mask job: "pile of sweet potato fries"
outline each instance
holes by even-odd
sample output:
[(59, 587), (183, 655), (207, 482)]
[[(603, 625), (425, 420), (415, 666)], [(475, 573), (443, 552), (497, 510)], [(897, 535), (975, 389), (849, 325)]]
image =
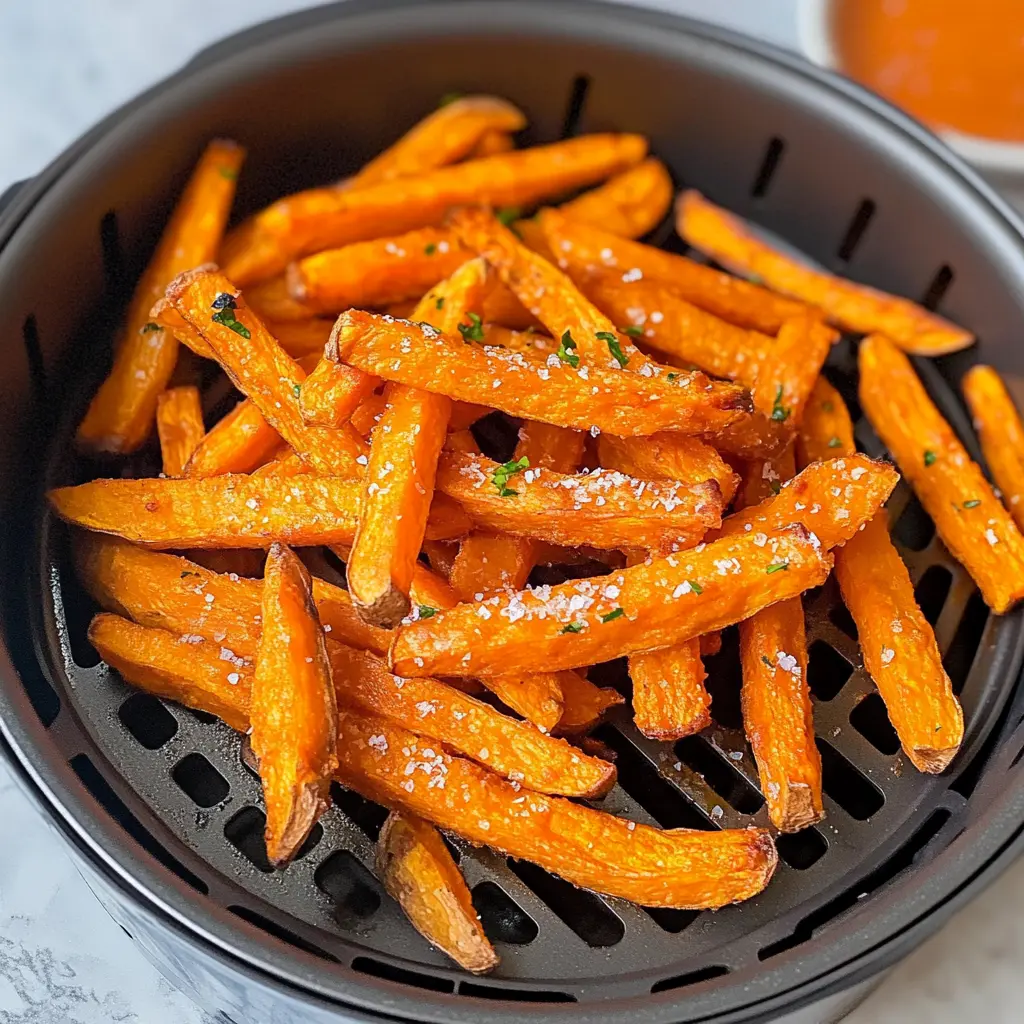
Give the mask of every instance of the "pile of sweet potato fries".
[[(635, 722), (647, 737), (674, 741), (710, 725), (703, 658), (720, 646), (719, 630), (739, 624), (744, 722), (774, 829), (798, 831), (823, 817), (821, 761), (815, 745), (801, 594), (835, 573), (871, 673), (908, 760), (921, 771), (942, 772), (960, 747), (964, 719), (906, 569), (889, 537), (884, 504), (899, 478), (893, 466), (856, 453), (849, 412), (820, 371), (841, 331), (867, 335), (859, 344), (860, 404), (954, 554), (999, 614), (1024, 594), (1024, 429), (996, 373), (976, 366), (964, 386), (1002, 502), (924, 390), (906, 354), (940, 355), (972, 344), (971, 334), (908, 301), (811, 269), (759, 240), (740, 220), (689, 190), (676, 200), (677, 233), (713, 265), (637, 242), (665, 218), (673, 198), (672, 178), (638, 135), (600, 134), (516, 150), (523, 113), (501, 99), (468, 96), (442, 106), (349, 180), (286, 197), (224, 234), (244, 153), (232, 142), (212, 141), (195, 170), (129, 307), (113, 366), (77, 431), (83, 452), (122, 457), (158, 435), (164, 468), (158, 478), (104, 478), (50, 492), (51, 507), (75, 528), (77, 571), (100, 607), (88, 634), (105, 661), (139, 688), (215, 715), (250, 738), (264, 788), (268, 859), (283, 867), (329, 804), (332, 779), (391, 809), (379, 846), (378, 873), (417, 928), (469, 971), (487, 971), (499, 962), (438, 828), (538, 864), (579, 886), (653, 907), (713, 908), (760, 893), (777, 864), (769, 830), (659, 830), (587, 806), (616, 783), (606, 748), (584, 737), (623, 696), (587, 680), (587, 667), (627, 656)], [(189, 384), (180, 345), (221, 367), (243, 400), (207, 429), (197, 388)], [(507, 462), (483, 455), (471, 425), (496, 410), (518, 423), (518, 443)], [(565, 583), (526, 586), (539, 564), (574, 566)], [(328, 581), (325, 547), (345, 563), (347, 588)]]

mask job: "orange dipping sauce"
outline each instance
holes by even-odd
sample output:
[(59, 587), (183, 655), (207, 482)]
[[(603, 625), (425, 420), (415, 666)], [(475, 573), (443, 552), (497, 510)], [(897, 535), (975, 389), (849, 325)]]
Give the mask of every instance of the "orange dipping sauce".
[(1024, 141), (1024, 0), (835, 0), (832, 5), (830, 33), (839, 69), (933, 127), (1001, 141)]

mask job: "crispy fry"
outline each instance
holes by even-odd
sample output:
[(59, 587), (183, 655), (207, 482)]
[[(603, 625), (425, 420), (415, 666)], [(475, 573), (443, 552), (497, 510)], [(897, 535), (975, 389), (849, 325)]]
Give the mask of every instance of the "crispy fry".
[(529, 538), (518, 537), (499, 532), (475, 531), (462, 541), (458, 554), (453, 562), (450, 583), (462, 601), (473, 601), (476, 594), (484, 594), (500, 589), (522, 590), (535, 563), (536, 547)]
[[(887, 516), (882, 511), (836, 553), (835, 573), (845, 602), (856, 623), (865, 666), (875, 682), (903, 748), (911, 762), (921, 771), (936, 773), (946, 768), (959, 748), (963, 735), (963, 715), (946, 673), (932, 627), (918, 607), (909, 573), (889, 537)], [(840, 395), (822, 378), (816, 386), (800, 431), (800, 452), (803, 462), (855, 451), (852, 422)]]
[(558, 735), (578, 736), (595, 727), (604, 717), (609, 710), (625, 702), (624, 697), (611, 687), (598, 687), (581, 673), (574, 671), (562, 671), (556, 673), (562, 693), (564, 709), (555, 731)]
[(306, 372), (287, 355), (259, 319), (249, 309), (230, 281), (216, 270), (200, 268), (180, 275), (168, 286), (167, 297), (190, 325), (204, 337), (234, 385), (252, 400), (266, 420), (312, 469), (325, 474), (348, 472), (355, 459), (367, 453), (366, 445), (354, 430), (307, 426), (302, 420), (298, 396)]
[(597, 221), (585, 224), (566, 216), (567, 207), (557, 210), (542, 210), (536, 219), (551, 250), (556, 254), (558, 266), (583, 288), (589, 278), (615, 272), (646, 280), (668, 288), (680, 298), (732, 324), (774, 335), (785, 321), (803, 315), (810, 307), (803, 303), (781, 296), (762, 287), (679, 255), (629, 240), (612, 233), (611, 228)]
[(633, 711), (637, 728), (649, 738), (673, 740), (698, 732), (710, 724), (710, 697), (704, 685), (706, 675), (700, 654), (700, 638), (694, 638), (681, 644), (656, 651), (634, 654), (629, 658), (629, 672), (633, 687)]
[(310, 318), (291, 321), (266, 320), (266, 325), (269, 332), (277, 339), (281, 346), (292, 358), (299, 360), (308, 355), (320, 355), (329, 339), (334, 320), (326, 318)]
[[(298, 476), (266, 475), (224, 475), (203, 479), (103, 479), (50, 491), (48, 497), (56, 512), (68, 521), (95, 531), (113, 534), (153, 548), (241, 548), (264, 547), (275, 541), (298, 546), (352, 542), (355, 535), (359, 497), (364, 485), (360, 480), (302, 474)], [(448, 501), (428, 522), (427, 531), (431, 539), (452, 539), (468, 534), (471, 523), (459, 507)]]
[(432, 541), (424, 541), (421, 552), (427, 556), (431, 570), (449, 583), (455, 559), (457, 556), (460, 544), (454, 542)]
[(400, 905), (413, 926), (433, 945), (438, 947), (466, 970), (476, 974), (486, 973), (500, 964), (498, 956), (488, 939), (472, 901), (470, 891), (443, 839), (434, 827), (415, 816), (392, 812), (381, 829), (376, 851), (376, 871), (386, 890)]
[(604, 184), (562, 205), (559, 212), (572, 221), (597, 226), (614, 235), (629, 239), (637, 238), (651, 231), (664, 219), (671, 205), (673, 190), (672, 180), (665, 165), (657, 158), (648, 158), (635, 166), (614, 176)]
[(241, 286), (271, 277), (285, 268), (293, 258), (325, 249), (441, 223), (448, 208), (467, 203), (485, 203), (501, 206), (527, 205), (604, 179), (640, 161), (646, 153), (646, 141), (637, 135), (589, 135), (545, 146), (516, 151), (445, 167), (411, 178), (399, 179), (359, 188), (309, 190), (280, 200), (233, 230), (226, 239), (220, 256), (227, 276)]
[(507, 152), (515, 148), (515, 141), (509, 133), (495, 131), (489, 131), (483, 135), (469, 155), (470, 158), (481, 158)]
[(211, 477), (229, 473), (246, 473), (263, 464), (281, 444), (280, 435), (267, 422), (252, 402), (244, 400), (214, 426), (196, 447), (184, 469), (184, 475), (191, 478)]
[(178, 344), (169, 331), (150, 328), (150, 309), (176, 274), (212, 258), (220, 241), (234, 196), (235, 184), (245, 153), (239, 146), (226, 140), (215, 140), (207, 146), (182, 194), (148, 266), (137, 285), (125, 319), (122, 337), (111, 372), (95, 395), (76, 435), (79, 446), (90, 452), (128, 453), (139, 448), (152, 430), (158, 397), (166, 388), (177, 361)]
[(365, 374), (360, 371), (328, 359), (321, 359), (301, 384), (299, 395), (300, 414), (306, 424), (338, 429), (347, 423), (356, 409), (380, 384), (379, 379)]
[(1019, 528), (1024, 529), (1024, 430), (1019, 414), (1002, 380), (993, 368), (977, 364), (963, 377), (963, 393), (971, 412), (975, 428), (978, 432), (983, 455), (996, 484), (1001, 492), (1002, 499)]
[(485, 300), (482, 316), (485, 323), (493, 323), (516, 330), (539, 329), (541, 325), (539, 321), (501, 281), (497, 280), (492, 285)]
[(488, 405), (512, 415), (578, 429), (597, 428), (621, 436), (649, 435), (668, 428), (690, 434), (709, 432), (739, 420), (750, 407), (747, 393), (735, 385), (713, 382), (701, 374), (681, 374), (670, 382), (663, 367), (651, 367), (650, 376), (597, 367), (545, 366), (501, 349), (470, 346), (406, 321), (393, 321), (353, 309), (339, 317), (332, 340), (339, 359), (384, 379), (395, 380), (454, 398)]
[(337, 765), (337, 710), (334, 685), (323, 632), (312, 597), (310, 575), (295, 555), (286, 547), (275, 543), (270, 549), (266, 563), (261, 603), (262, 629), (252, 686), (250, 713), (252, 749), (258, 760), (266, 807), (265, 839), (268, 861), (282, 867), (296, 852), (319, 817), (330, 806), (329, 785)]
[(167, 476), (175, 477), (183, 475), (184, 467), (205, 434), (199, 390), (193, 386), (183, 386), (169, 389), (158, 396), (156, 417), (162, 460), (162, 471)]
[(561, 720), (564, 708), (560, 674), (539, 672), (527, 675), (499, 676), (490, 677), (480, 680), (484, 685), (510, 708), (535, 726), (543, 733), (551, 733)]
[(1024, 538), (993, 492), (991, 486), (930, 399), (908, 359), (892, 342), (876, 334), (861, 343), (859, 397), (865, 412), (933, 521), (946, 547), (973, 577), (988, 605), (997, 614), (1003, 614), (1024, 595)]
[(266, 323), (292, 323), (301, 322), (318, 315), (317, 308), (305, 300), (301, 291), (293, 290), (289, 274), (284, 273), (270, 279), (246, 288), (246, 302), (253, 313)]
[(436, 489), (458, 501), (476, 523), (490, 530), (532, 537), (563, 545), (591, 544), (600, 548), (619, 548), (634, 545), (658, 551), (698, 542), (707, 530), (721, 524), (722, 501), (717, 482), (709, 481), (689, 485), (667, 480), (642, 480), (611, 470), (598, 469), (588, 474), (567, 475), (513, 461), (503, 466), (482, 456), (446, 451), (439, 460)]
[[(414, 623), (399, 630), (389, 656), (394, 670), (401, 675), (487, 675), (556, 670), (593, 664), (630, 653), (667, 647), (743, 619), (770, 604), (792, 597), (825, 580), (832, 561), (800, 526), (774, 532), (763, 547), (746, 533), (707, 545), (702, 549), (642, 564), (596, 580), (580, 580), (538, 591), (493, 596), (478, 604), (464, 604), (424, 622)], [(483, 607), (491, 618), (485, 620), (479, 611)]]
[(920, 355), (937, 356), (961, 349), (973, 343), (975, 337), (971, 333), (905, 299), (816, 270), (782, 253), (757, 237), (741, 219), (712, 204), (697, 192), (691, 190), (680, 193), (676, 210), (676, 228), (682, 239), (734, 272), (757, 278), (773, 290), (819, 307), (835, 325), (844, 330), (867, 333), (878, 332), (885, 334), (907, 351)]
[(383, 414), (386, 406), (386, 402), (383, 393), (375, 393), (366, 397), (352, 415), (350, 423), (365, 439), (370, 440), (373, 430)]
[[(452, 404), (447, 397), (393, 382), (385, 388), (386, 408), (371, 443), (366, 488), (361, 500), (358, 531), (347, 567), (348, 587), (359, 610), (368, 621), (392, 628), (408, 613), (411, 578), (423, 541), (427, 517), (434, 489), (439, 454), (445, 441)], [(480, 308), (487, 271), (480, 260), (470, 260), (424, 297), (414, 314), (418, 320), (436, 323), (440, 329), (453, 332), (463, 317)]]

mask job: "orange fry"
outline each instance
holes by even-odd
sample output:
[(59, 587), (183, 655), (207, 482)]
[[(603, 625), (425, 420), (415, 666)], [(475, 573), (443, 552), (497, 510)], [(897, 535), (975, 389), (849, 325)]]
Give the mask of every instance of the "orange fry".
[(578, 671), (562, 671), (556, 673), (562, 693), (564, 709), (555, 731), (559, 735), (576, 736), (587, 732), (598, 724), (610, 709), (624, 703), (624, 698), (614, 688), (597, 686)]
[(265, 463), (282, 444), (280, 435), (269, 425), (255, 405), (250, 400), (243, 400), (214, 426), (197, 445), (184, 469), (184, 475), (191, 478), (211, 477), (231, 473), (246, 473)]
[(318, 312), (314, 306), (306, 302), (300, 292), (293, 291), (289, 275), (281, 274), (270, 279), (246, 288), (246, 301), (251, 311), (268, 325), (272, 322), (285, 324), (302, 322), (316, 316)]
[(162, 460), (162, 471), (166, 476), (175, 477), (183, 475), (184, 467), (205, 434), (199, 390), (193, 386), (181, 386), (164, 391), (158, 396), (156, 417)]
[(819, 307), (837, 327), (848, 331), (885, 334), (905, 350), (920, 355), (938, 356), (967, 347), (975, 340), (971, 333), (905, 299), (814, 269), (782, 253), (757, 237), (741, 219), (712, 204), (696, 191), (682, 192), (677, 202), (676, 225), (679, 235), (688, 243), (711, 257), (726, 268), (743, 275), (754, 277), (773, 290)]
[(308, 355), (321, 355), (333, 329), (333, 320), (326, 318), (311, 318), (291, 321), (266, 320), (266, 326), (271, 335), (277, 339), (283, 349), (293, 358), (299, 360)]
[(178, 341), (167, 331), (151, 326), (150, 309), (176, 274), (212, 259), (227, 221), (235, 191), (235, 184), (245, 153), (238, 145), (226, 140), (214, 140), (205, 149), (169, 221), (148, 266), (137, 285), (127, 313), (111, 373), (95, 395), (76, 435), (79, 446), (90, 452), (128, 453), (140, 448), (152, 430), (158, 397), (166, 388), (177, 361)]
[(637, 135), (588, 135), (548, 145), (496, 155), (430, 171), (415, 177), (387, 181), (359, 188), (309, 190), (280, 200), (233, 230), (226, 239), (220, 256), (227, 276), (241, 286), (271, 277), (285, 268), (293, 258), (314, 252), (441, 223), (448, 209), (466, 203), (485, 203), (497, 206), (527, 205), (604, 179), (640, 161), (646, 153), (646, 141)]
[(326, 359), (321, 359), (301, 384), (299, 395), (300, 414), (306, 424), (338, 429), (342, 428), (349, 420), (357, 407), (380, 385), (380, 380), (355, 369)]
[(637, 238), (656, 228), (668, 212), (672, 203), (673, 185), (668, 170), (660, 160), (651, 157), (611, 178), (603, 184), (560, 206), (560, 213), (574, 222), (597, 226), (614, 235), (627, 239)]
[(701, 657), (699, 637), (661, 650), (634, 654), (629, 659), (629, 673), (633, 686), (632, 700), (635, 724), (643, 734), (653, 739), (674, 740), (698, 732), (711, 723), (710, 710), (711, 699), (704, 685), (706, 674)]
[(480, 158), (504, 153), (516, 148), (514, 140), (510, 134), (497, 131), (490, 131), (481, 137), (479, 141), (469, 155), (470, 158)]
[(988, 605), (997, 614), (1003, 614), (1024, 595), (1024, 539), (983, 475), (929, 397), (907, 357), (893, 343), (877, 334), (862, 342), (859, 354), (861, 406), (934, 522), (946, 547), (973, 577)]
[(462, 601), (473, 601), (476, 595), (507, 588), (514, 590), (523, 589), (534, 565), (535, 546), (529, 538), (514, 536), (499, 532), (475, 531), (462, 541), (459, 551), (453, 563), (450, 583)]

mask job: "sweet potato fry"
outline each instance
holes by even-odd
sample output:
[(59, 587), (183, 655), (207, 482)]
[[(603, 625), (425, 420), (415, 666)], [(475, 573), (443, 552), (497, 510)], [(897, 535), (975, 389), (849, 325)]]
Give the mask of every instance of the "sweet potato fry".
[[(414, 176), (455, 163), (479, 150), (483, 142), (495, 135), (507, 139), (507, 133), (517, 132), (526, 126), (526, 120), (521, 111), (504, 99), (486, 95), (473, 95), (459, 98), (444, 104), (416, 124), (396, 142), (368, 163), (346, 183), (346, 188), (361, 188), (396, 179)], [(493, 139), (487, 146), (493, 150)]]
[(262, 629), (252, 686), (250, 713), (252, 751), (258, 759), (266, 809), (265, 839), (268, 860), (279, 868), (292, 858), (321, 814), (330, 806), (329, 785), (337, 765), (337, 705), (323, 632), (312, 597), (310, 577), (304, 566), (288, 548), (275, 543), (270, 549), (266, 563), (261, 605)]
[(482, 684), (511, 709), (528, 721), (543, 733), (552, 733), (562, 718), (564, 708), (560, 674), (539, 672), (525, 675), (495, 676), (480, 680)]
[(431, 570), (450, 584), (450, 579), (454, 562), (459, 550), (459, 543), (438, 541), (424, 541), (421, 553), (427, 556)]
[(907, 351), (920, 355), (937, 356), (964, 348), (975, 340), (971, 333), (905, 299), (814, 269), (782, 253), (757, 237), (741, 219), (712, 204), (697, 192), (691, 190), (680, 193), (676, 210), (676, 229), (686, 242), (710, 256), (726, 268), (745, 276), (755, 277), (773, 290), (819, 307), (832, 323), (844, 330), (865, 333), (878, 332), (886, 335)]
[(333, 329), (333, 319), (325, 318), (309, 318), (300, 320), (288, 321), (267, 320), (266, 325), (270, 334), (276, 338), (286, 353), (297, 360), (309, 355), (321, 355)]
[(529, 465), (526, 459), (501, 465), (484, 457), (456, 452), (445, 452), (438, 463), (436, 489), (459, 502), (477, 524), (490, 530), (536, 538), (563, 545), (591, 544), (597, 547), (614, 549), (633, 545), (660, 551), (697, 543), (707, 530), (720, 525), (722, 504), (718, 483), (710, 480), (690, 485), (664, 479), (644, 481), (613, 470), (598, 469), (588, 474), (565, 475)]
[(443, 839), (433, 826), (414, 816), (392, 812), (381, 829), (376, 851), (376, 871), (387, 892), (399, 903), (409, 920), (421, 935), (448, 955), (464, 969), (476, 974), (486, 973), (499, 965), (499, 958), (485, 933), (468, 887)]
[(300, 385), (299, 404), (301, 416), (306, 424), (338, 429), (347, 423), (356, 409), (380, 384), (379, 380), (351, 367), (326, 359), (320, 359), (316, 366)]
[(664, 219), (671, 205), (673, 190), (672, 180), (665, 165), (657, 158), (648, 158), (635, 166), (614, 176), (602, 185), (562, 205), (559, 212), (572, 221), (601, 227), (606, 232), (628, 239), (638, 238), (652, 230)]
[(485, 323), (494, 323), (509, 329), (519, 330), (538, 329), (542, 326), (539, 321), (500, 280), (496, 280), (492, 285), (485, 300), (482, 317)]
[(606, 178), (640, 161), (646, 153), (646, 141), (637, 135), (588, 135), (548, 145), (501, 154), (434, 170), (415, 177), (387, 181), (361, 188), (309, 190), (280, 200), (233, 230), (226, 239), (220, 257), (228, 277), (242, 287), (280, 273), (295, 256), (440, 223), (450, 207), (468, 203), (484, 203), (500, 206), (527, 205)]
[(859, 397), (868, 417), (937, 527), (937, 531), (952, 555), (963, 564), (977, 584), (987, 604), (997, 615), (1005, 612), (1024, 596), (1024, 538), (993, 492), (990, 485), (927, 394), (908, 359), (890, 340), (875, 334), (861, 344), (859, 355)]
[(462, 541), (458, 554), (453, 562), (450, 583), (462, 601), (473, 601), (476, 594), (486, 594), (499, 589), (522, 590), (535, 563), (535, 546), (529, 538), (512, 536), (501, 532), (475, 531)]
[[(388, 628), (397, 625), (409, 610), (409, 588), (424, 537), (426, 521), (434, 489), (439, 454), (446, 437), (451, 408), (450, 398), (393, 382), (385, 388), (386, 407), (371, 443), (366, 488), (361, 500), (359, 526), (347, 568), (348, 587), (359, 610), (368, 621)], [(424, 297), (413, 315), (422, 322), (429, 321), (445, 331), (454, 332), (461, 320), (481, 307), (487, 270), (480, 260), (470, 260)]]
[(472, 425), (492, 411), (490, 408), (472, 403), (453, 402), (448, 428), (450, 432), (465, 430), (469, 429)]
[(1020, 529), (1024, 529), (1024, 430), (1020, 416), (1003, 382), (996, 371), (989, 366), (977, 365), (970, 369), (963, 379), (963, 392), (978, 433), (983, 455), (1006, 506)]
[(567, 207), (558, 210), (542, 210), (536, 219), (558, 264), (579, 286), (584, 287), (589, 278), (615, 272), (654, 283), (670, 290), (683, 300), (732, 324), (774, 335), (785, 321), (805, 314), (811, 306), (779, 295), (760, 286), (673, 253), (628, 240), (631, 236), (619, 237), (599, 221), (584, 223), (566, 216)]
[(692, 551), (628, 568), (607, 577), (574, 581), (545, 589), (491, 597), (477, 604), (464, 604), (424, 622), (416, 622), (399, 630), (389, 656), (394, 670), (401, 675), (486, 675), (558, 670), (593, 664), (626, 654), (672, 646), (750, 616), (762, 608), (822, 583), (832, 562), (804, 528), (798, 526), (774, 532), (762, 547), (747, 533), (707, 545), (700, 551)]
[(144, 274), (139, 281), (128, 310), (112, 370), (93, 399), (76, 435), (79, 447), (92, 452), (128, 453), (139, 448), (152, 431), (158, 396), (166, 389), (177, 360), (178, 342), (168, 331), (151, 328), (150, 309), (176, 274), (212, 258), (221, 239), (234, 196), (235, 184), (245, 151), (228, 140), (215, 140), (208, 145), (183, 193)]
[[(360, 494), (364, 486), (361, 480), (303, 474), (291, 477), (275, 475), (225, 475), (203, 479), (102, 479), (49, 492), (50, 503), (61, 518), (90, 530), (113, 534), (153, 548), (241, 548), (264, 547), (277, 540), (297, 546), (353, 542)], [(459, 507), (448, 501), (441, 514), (428, 520), (427, 533), (433, 539), (452, 539), (467, 534), (471, 524)]]
[(386, 401), (382, 392), (372, 394), (363, 400), (352, 415), (350, 423), (367, 441), (371, 439), (372, 432), (382, 416), (386, 406)]
[[(959, 748), (963, 735), (963, 714), (943, 665), (932, 627), (919, 609), (908, 571), (890, 539), (886, 514), (881, 511), (836, 552), (835, 573), (845, 602), (856, 623), (865, 666), (875, 682), (906, 755), (919, 770), (936, 773), (946, 768)], [(852, 422), (840, 395), (822, 378), (817, 384), (800, 430), (800, 455), (804, 462), (855, 452)]]
[(711, 723), (710, 710), (711, 698), (704, 685), (706, 674), (701, 658), (699, 637), (675, 646), (632, 655), (629, 660), (629, 672), (633, 687), (633, 705), (634, 719), (638, 729), (649, 738), (673, 740), (696, 733)]
[(307, 426), (302, 419), (298, 397), (306, 372), (287, 355), (261, 322), (247, 307), (244, 300), (225, 276), (213, 269), (201, 268), (180, 275), (168, 287), (167, 298), (192, 327), (204, 337), (234, 385), (252, 400), (266, 420), (311, 468), (325, 474), (347, 472), (356, 458), (367, 453), (366, 445), (354, 430)]
[(577, 736), (587, 732), (598, 724), (610, 709), (624, 703), (626, 699), (614, 689), (609, 687), (598, 687), (581, 673), (574, 671), (563, 671), (556, 673), (562, 693), (564, 711), (554, 730), (557, 735)]
[(741, 419), (750, 408), (748, 393), (735, 385), (713, 382), (700, 373), (674, 375), (671, 381), (663, 367), (652, 367), (649, 376), (598, 367), (545, 366), (501, 349), (466, 345), (407, 321), (397, 321), (354, 310), (339, 316), (332, 340), (337, 358), (368, 373), (465, 401), (488, 405), (512, 415), (578, 429), (597, 428), (621, 436), (649, 435), (668, 428), (687, 434), (705, 433)]
[(515, 148), (515, 142), (510, 134), (497, 131), (490, 131), (481, 137), (479, 141), (469, 155), (470, 158), (481, 158), (507, 152)]
[(162, 461), (162, 471), (166, 476), (175, 477), (183, 475), (184, 467), (205, 434), (199, 390), (193, 386), (183, 386), (169, 389), (158, 396), (156, 418)]
[(318, 315), (318, 310), (311, 304), (305, 301), (301, 292), (292, 289), (290, 277), (286, 272), (261, 283), (246, 287), (246, 301), (251, 311), (265, 323), (298, 323)]

